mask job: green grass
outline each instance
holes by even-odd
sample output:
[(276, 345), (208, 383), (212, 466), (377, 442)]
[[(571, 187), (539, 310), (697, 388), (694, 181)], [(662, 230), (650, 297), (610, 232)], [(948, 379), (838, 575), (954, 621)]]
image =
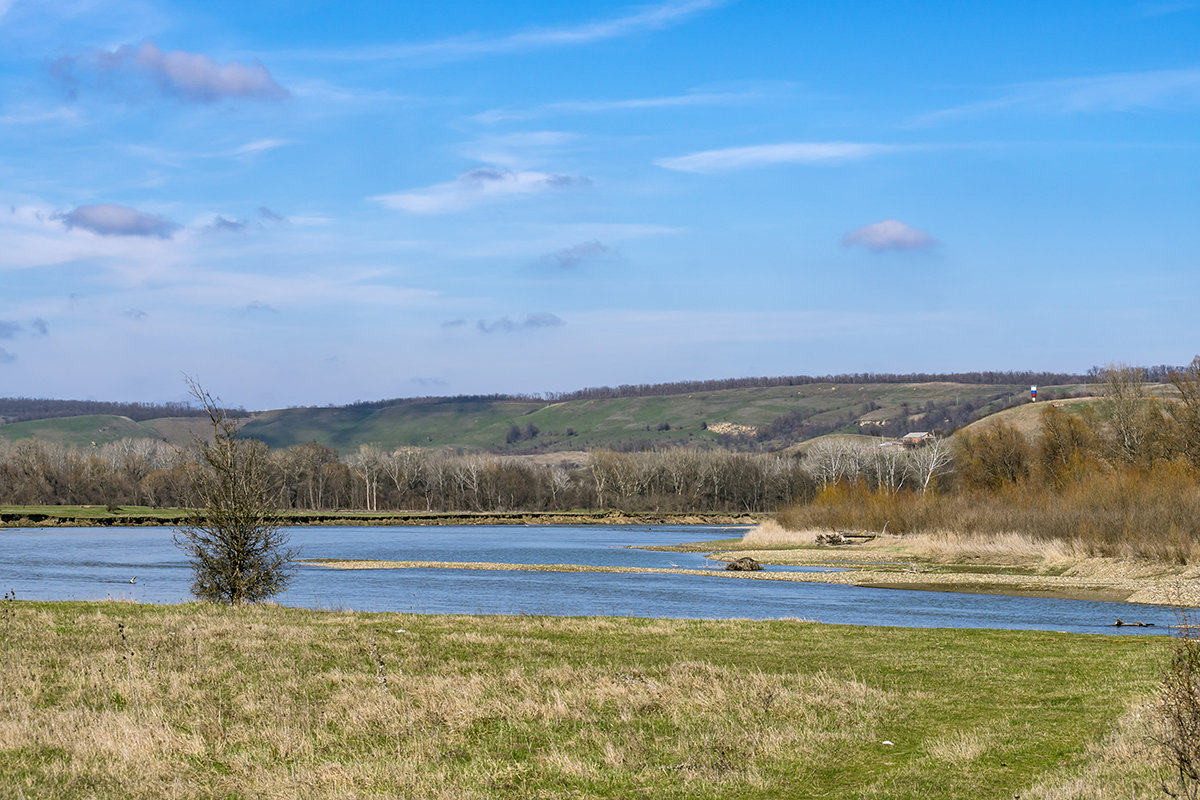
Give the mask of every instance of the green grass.
[(1127, 712), (1152, 693), (1167, 650), (1162, 637), (1109, 637), (1030, 632), (845, 627), (790, 621), (700, 621), (433, 616), (200, 606), (4, 602), (0, 621), (0, 783), (10, 798), (412, 797), (417, 798), (763, 798), (800, 797), (973, 798), (1150, 796), (1156, 774)]

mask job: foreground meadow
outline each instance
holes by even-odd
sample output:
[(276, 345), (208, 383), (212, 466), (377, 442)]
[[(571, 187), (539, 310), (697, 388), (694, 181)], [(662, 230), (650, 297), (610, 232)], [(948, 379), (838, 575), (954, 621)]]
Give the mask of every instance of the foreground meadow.
[(0, 627), (0, 780), (7, 798), (279, 798), (402, 797), (408, 798), (713, 797), (1060, 798), (1154, 796), (1159, 770), (1147, 744), (1150, 705), (1166, 658), (1166, 638), (1087, 636), (1040, 632), (842, 627), (794, 621), (724, 621), (434, 616), (312, 611), (278, 607), (148, 606), (116, 602), (34, 603), (5, 600)]

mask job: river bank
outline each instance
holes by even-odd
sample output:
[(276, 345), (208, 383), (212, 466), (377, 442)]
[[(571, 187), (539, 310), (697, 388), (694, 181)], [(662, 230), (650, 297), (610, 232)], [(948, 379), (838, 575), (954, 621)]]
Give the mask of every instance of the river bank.
[(752, 529), (737, 543), (727, 540), (656, 549), (695, 552), (699, 549), (720, 562), (749, 556), (765, 564), (836, 568), (837, 572), (794, 573), (782, 579), (854, 584), (858, 586), (1111, 601), (1200, 608), (1200, 566), (1092, 557), (1055, 542), (1037, 542), (1021, 536), (975, 537), (952, 535), (879, 536), (838, 545), (817, 545), (819, 531), (791, 532), (769, 523)]
[[(381, 512), (345, 511), (282, 511), (278, 517), (281, 524), (291, 526), (328, 525), (399, 526), (528, 525), (667, 525), (748, 526), (759, 523), (763, 516), (742, 513), (674, 512), (629, 512), (618, 510), (578, 510), (568, 511), (530, 512), (526, 511), (496, 512), (387, 511)], [(178, 525), (196, 516), (192, 509), (128, 506), (0, 506), (0, 527), (133, 527)]]

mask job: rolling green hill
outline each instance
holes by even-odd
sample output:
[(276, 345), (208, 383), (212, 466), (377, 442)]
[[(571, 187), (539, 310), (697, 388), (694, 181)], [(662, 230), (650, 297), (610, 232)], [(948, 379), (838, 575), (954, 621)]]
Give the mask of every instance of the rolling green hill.
[[(941, 427), (951, 415), (984, 414), (1025, 399), (1029, 386), (933, 382), (917, 383), (814, 384), (726, 389), (656, 396), (579, 399), (555, 402), (533, 399), (437, 398), (337, 407), (280, 409), (253, 414), (244, 427), (245, 435), (262, 440), (275, 449), (313, 440), (347, 453), (366, 443), (389, 449), (406, 446), (487, 451), (513, 454), (681, 443), (712, 447), (747, 441), (767, 449), (778, 449), (827, 433), (879, 434), (881, 423), (923, 429)], [(198, 418), (164, 418), (135, 422), (125, 417), (90, 415), (0, 425), (0, 437), (11, 441), (32, 437), (82, 447), (123, 438), (158, 438), (182, 444), (205, 424)], [(1064, 394), (1078, 387), (1043, 387)]]

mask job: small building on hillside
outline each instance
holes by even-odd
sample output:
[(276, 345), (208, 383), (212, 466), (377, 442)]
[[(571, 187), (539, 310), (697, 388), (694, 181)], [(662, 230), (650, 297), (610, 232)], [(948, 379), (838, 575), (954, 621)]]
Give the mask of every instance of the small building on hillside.
[(907, 446), (920, 446), (928, 443), (937, 438), (931, 432), (925, 431), (917, 431), (908, 433), (901, 438), (902, 443)]

